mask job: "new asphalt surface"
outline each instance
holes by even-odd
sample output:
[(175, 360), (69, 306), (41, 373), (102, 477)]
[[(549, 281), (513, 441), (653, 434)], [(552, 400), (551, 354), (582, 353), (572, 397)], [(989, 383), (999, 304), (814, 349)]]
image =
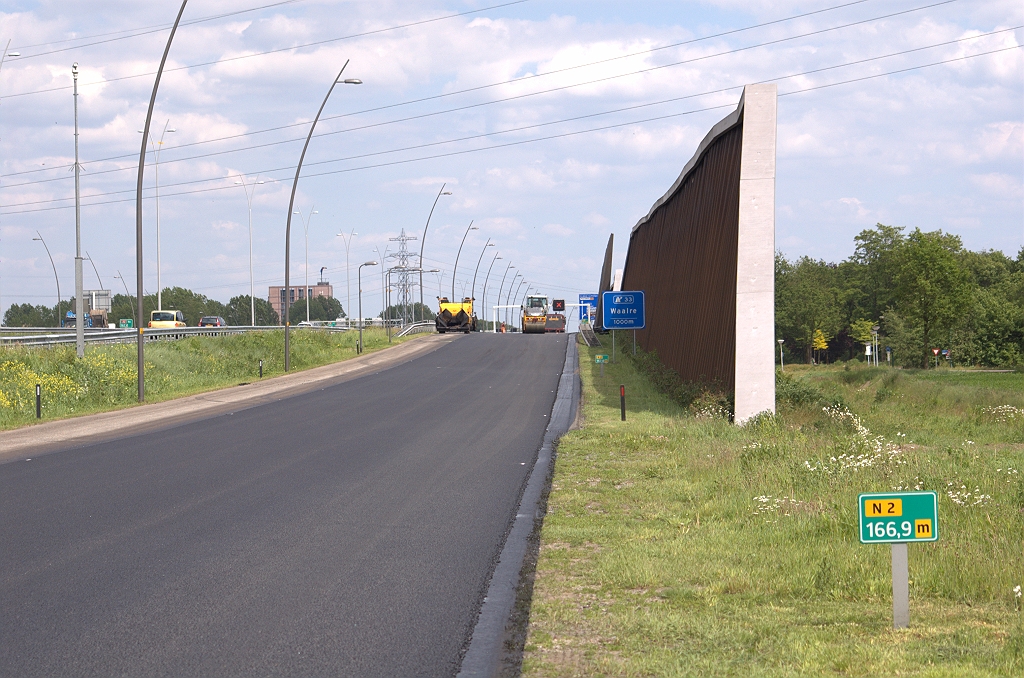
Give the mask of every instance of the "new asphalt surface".
[(479, 611), (487, 584), (546, 429), (565, 355), (567, 335), (474, 335), (459, 339), (417, 359), (375, 374), (276, 402), (91, 446), (81, 446), (0, 465), (0, 676), (231, 675), (442, 676), (455, 674)]

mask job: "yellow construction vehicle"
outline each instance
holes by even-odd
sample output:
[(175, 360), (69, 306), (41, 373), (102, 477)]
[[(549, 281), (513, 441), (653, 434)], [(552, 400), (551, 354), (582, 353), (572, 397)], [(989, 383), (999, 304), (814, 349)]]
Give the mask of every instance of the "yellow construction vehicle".
[(546, 296), (532, 295), (528, 295), (521, 309), (521, 321), (520, 325), (523, 333), (545, 333), (545, 330), (549, 308), (549, 301)]
[(435, 325), (438, 333), (459, 332), (469, 333), (477, 330), (477, 319), (473, 310), (473, 300), (467, 296), (462, 302), (451, 302), (445, 297), (438, 297), (440, 310), (435, 319)]

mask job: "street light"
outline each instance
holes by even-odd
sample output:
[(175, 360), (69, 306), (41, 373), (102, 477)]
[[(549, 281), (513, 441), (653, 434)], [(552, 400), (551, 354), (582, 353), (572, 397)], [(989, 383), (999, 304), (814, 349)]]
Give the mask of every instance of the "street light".
[(491, 264), (488, 269), (485, 279), (483, 289), (483, 305), (485, 317), (484, 319), (486, 324), (486, 314), (487, 292), (487, 287), (491, 270), (496, 260), (501, 259), (501, 258), (496, 251), (495, 257), (492, 260)]
[[(115, 279), (121, 279), (126, 291), (126, 295), (129, 299), (132, 310), (132, 316), (135, 317), (135, 310), (133, 297), (130, 294), (125, 281), (119, 270), (118, 269)], [(101, 285), (102, 288), (102, 282)]]
[[(525, 277), (523, 277), (516, 289), (515, 293), (514, 298), (519, 298), (519, 291), (524, 283), (525, 284), (526, 284)], [(529, 289), (529, 287), (526, 288)]]
[(54, 272), (58, 296), (57, 309), (58, 328), (61, 326), (60, 319), (60, 311), (61, 295), (59, 285), (59, 277), (58, 279), (56, 268), (49, 250), (39, 231), (37, 231), (37, 237), (32, 240), (42, 242), (50, 260)]
[[(305, 288), (303, 293), (306, 299), (306, 322), (310, 323), (309, 300), (308, 273), (308, 230), (309, 224), (313, 215), (319, 213), (314, 209), (311, 210), (304, 221), (302, 217), (301, 210), (298, 209), (293, 212), (300, 216), (300, 220), (303, 224), (305, 237), (305, 263), (304, 267), (305, 283)], [(288, 293), (286, 290), (286, 298)]]
[(362, 336), (363, 330), (363, 324), (361, 300), (361, 295), (362, 291), (361, 286), (361, 268), (367, 266), (374, 266), (378, 265), (378, 261), (369, 261), (360, 265), (357, 270), (357, 288), (359, 313), (359, 317), (358, 321), (359, 325), (359, 338), (357, 350), (357, 354), (363, 352), (363, 340)]
[(452, 294), (452, 301), (455, 302), (455, 283), (458, 263), (462, 248), (470, 230), (479, 230), (479, 228), (472, 226), (473, 222), (472, 219), (463, 238), (459, 248), (453, 269)]
[(136, 340), (137, 356), (137, 393), (139, 403), (144, 402), (145, 390), (144, 333), (142, 320), (144, 287), (143, 270), (143, 186), (145, 163), (146, 143), (148, 138), (159, 85), (173, 39), (188, 0), (183, 0), (178, 13), (170, 31), (156, 75), (148, 106), (143, 132), (143, 141), (141, 146), (137, 176), (136, 195), (136, 289), (138, 304), (137, 311), (138, 324)]
[[(427, 232), (432, 214), (441, 195), (452, 195), (451, 191), (443, 191), (447, 183), (443, 183), (429, 213), (421, 242), (421, 249), (419, 259), (419, 264), (422, 269), (423, 262), (423, 254)], [(423, 295), (423, 288), (422, 271), (419, 275), (420, 301), (421, 307), (421, 322), (424, 318)]]
[(284, 320), (285, 332), (284, 351), (285, 355), (284, 366), (285, 372), (289, 371), (290, 365), (290, 329), (289, 306), (290, 266), (290, 235), (291, 219), (294, 208), (294, 198), (305, 155), (314, 130), (325, 106), (336, 84), (362, 84), (362, 80), (356, 79), (340, 80), (341, 75), (350, 61), (346, 60), (339, 74), (334, 79), (311, 125), (296, 169), (288, 208), (286, 228), (285, 259), (285, 281)]
[[(176, 129), (166, 127), (170, 124), (167, 119), (159, 142), (154, 143), (151, 135), (149, 141), (150, 145), (154, 150), (155, 163), (154, 164), (155, 186), (156, 224), (157, 246), (157, 302), (158, 310), (162, 310), (161, 254), (161, 242), (159, 198), (159, 158), (166, 132), (175, 133)], [(138, 133), (145, 133), (142, 129)]]
[(778, 339), (777, 341), (779, 345), (780, 349), (780, 371), (784, 371), (784, 367), (783, 348), (784, 339)]
[(381, 255), (379, 248), (375, 245), (373, 249), (378, 255), (378, 260), (382, 268), (381, 274), (382, 286), (381, 290), (382, 294), (382, 309), (381, 313), (382, 325), (382, 330), (386, 325), (385, 319), (386, 303), (385, 274), (384, 263), (386, 259), (389, 246), (386, 246), (383, 255)]
[(509, 323), (509, 308), (506, 308), (510, 305), (510, 301), (512, 294), (512, 287), (515, 283), (517, 278), (521, 277), (522, 273), (517, 271), (513, 279), (510, 283), (510, 285), (506, 299), (505, 321), (507, 326)]
[[(346, 307), (345, 313), (350, 319), (351, 308), (350, 285), (349, 247), (352, 239), (355, 235), (359, 235), (353, 229), (346, 239), (345, 233), (338, 233), (337, 236), (342, 238), (346, 249), (346, 288), (347, 292)], [(346, 324), (350, 327), (350, 322)]]
[(241, 185), (246, 194), (248, 207), (249, 231), (249, 259), (250, 281), (251, 321), (251, 325), (255, 327), (254, 281), (253, 270), (253, 240), (252, 217), (252, 202), (255, 190), (255, 186), (265, 184), (265, 181), (259, 179), (258, 174), (256, 179), (251, 186), (245, 184), (244, 175), (239, 174), (239, 179), (235, 181), (235, 185)]
[(482, 249), (480, 257), (478, 259), (478, 263), (474, 271), (473, 282), (471, 288), (471, 293), (470, 297), (475, 303), (475, 285), (480, 264), (487, 247), (492, 247), (496, 246), (492, 243), (489, 237), (483, 249)]
[(84, 316), (85, 312), (83, 294), (83, 269), (81, 243), (80, 193), (79, 131), (78, 126), (78, 63), (76, 62), (72, 65), (73, 85), (75, 161), (74, 165), (75, 185), (75, 211), (76, 233), (75, 279), (76, 299), (75, 304), (76, 326), (76, 356), (84, 359)]
[[(497, 297), (497, 305), (501, 306), (500, 302), (500, 298), (501, 292), (503, 288), (504, 281), (510, 268), (514, 268), (510, 261), (503, 276), (501, 283), (499, 287), (499, 291)], [(495, 314), (495, 322), (497, 325), (497, 314)], [(496, 326), (493, 331), (497, 332)]]

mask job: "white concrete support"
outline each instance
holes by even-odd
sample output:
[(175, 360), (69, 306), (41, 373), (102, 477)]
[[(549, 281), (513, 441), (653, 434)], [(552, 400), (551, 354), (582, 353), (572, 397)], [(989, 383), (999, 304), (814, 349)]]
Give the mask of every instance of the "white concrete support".
[(741, 156), (737, 262), (735, 377), (735, 422), (741, 424), (760, 412), (775, 412), (774, 333), (774, 264), (776, 132), (777, 118), (777, 86), (773, 84), (746, 85), (743, 95), (743, 129)]

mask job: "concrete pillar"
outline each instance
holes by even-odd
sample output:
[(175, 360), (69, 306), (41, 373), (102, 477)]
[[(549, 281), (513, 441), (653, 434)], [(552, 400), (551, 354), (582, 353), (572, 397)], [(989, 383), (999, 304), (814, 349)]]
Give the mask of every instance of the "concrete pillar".
[(774, 327), (775, 176), (777, 109), (777, 86), (772, 83), (745, 86), (742, 101), (743, 115), (738, 232), (735, 367), (735, 422), (741, 424), (762, 411), (775, 412)]

